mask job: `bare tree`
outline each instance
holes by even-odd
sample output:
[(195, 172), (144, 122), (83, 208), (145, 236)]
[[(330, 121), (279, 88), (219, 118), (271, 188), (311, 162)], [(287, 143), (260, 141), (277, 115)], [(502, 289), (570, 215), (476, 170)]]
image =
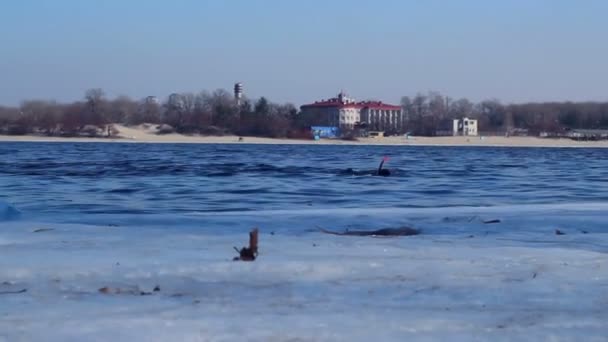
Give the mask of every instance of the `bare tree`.
[(458, 100), (451, 103), (449, 108), (450, 112), (450, 116), (455, 119), (465, 117), (471, 116), (473, 114), (474, 104), (467, 99), (463, 98)]
[(238, 110), (231, 94), (225, 90), (221, 89), (218, 89), (207, 99), (208, 105), (212, 110), (212, 125), (219, 127), (224, 127), (230, 130), (238, 129), (239, 114)]
[(98, 88), (86, 90), (85, 97), (87, 107), (83, 114), (84, 114), (83, 122), (87, 125), (92, 125), (104, 128), (107, 123), (107, 119), (105, 117), (105, 112), (107, 108), (107, 103), (105, 99), (105, 95), (102, 89)]
[(145, 123), (151, 123), (156, 124), (161, 123), (161, 118), (162, 108), (161, 106), (155, 97), (148, 97), (143, 99), (138, 106), (137, 111), (127, 118), (127, 123), (131, 125), (135, 125)]
[[(149, 98), (137, 103), (124, 95), (108, 101), (101, 89), (90, 89), (85, 93), (84, 101), (65, 104), (61, 104), (51, 101), (32, 100), (23, 102), (18, 108), (0, 106), (0, 134), (15, 134), (80, 135), (86, 131), (95, 134), (111, 123), (137, 124), (146, 122), (155, 123), (166, 123), (174, 127), (176, 131), (184, 133), (219, 134), (232, 133), (275, 137), (292, 136), (305, 137), (311, 125), (326, 124), (328, 117), (321, 111), (304, 116), (292, 105), (274, 103), (263, 97), (254, 103), (244, 97), (238, 107), (231, 93), (222, 89), (211, 92), (171, 94), (164, 107), (154, 98)], [(523, 128), (534, 134), (541, 132), (562, 132), (568, 129), (583, 128), (608, 128), (608, 102), (556, 102), (515, 104), (505, 105), (496, 100), (486, 100), (476, 104), (464, 98), (454, 101), (438, 92), (427, 92), (401, 98), (401, 105), (406, 119), (402, 130), (421, 135), (433, 135), (452, 119), (466, 116), (479, 119), (480, 130), (501, 131), (511, 131), (515, 128)], [(383, 127), (368, 127), (377, 130)]]
[(9, 134), (10, 126), (19, 118), (20, 114), (20, 110), (17, 108), (0, 106), (0, 134)]
[(106, 116), (106, 118), (109, 123), (128, 123), (129, 119), (135, 115), (138, 111), (138, 104), (127, 96), (121, 96), (111, 101), (109, 101)]
[(35, 133), (42, 133), (48, 135), (53, 135), (58, 127), (58, 122), (61, 115), (61, 110), (58, 104), (52, 101), (36, 100), (28, 100), (30, 101), (25, 101), (21, 104), (20, 109), (21, 115), (28, 118), (26, 120), (31, 127), (31, 131)]
[(86, 109), (86, 104), (82, 102), (76, 102), (65, 106), (63, 110), (63, 114), (59, 123), (61, 128), (60, 129), (60, 134), (66, 136), (74, 136), (78, 135), (82, 127), (86, 125), (84, 118), (83, 113)]

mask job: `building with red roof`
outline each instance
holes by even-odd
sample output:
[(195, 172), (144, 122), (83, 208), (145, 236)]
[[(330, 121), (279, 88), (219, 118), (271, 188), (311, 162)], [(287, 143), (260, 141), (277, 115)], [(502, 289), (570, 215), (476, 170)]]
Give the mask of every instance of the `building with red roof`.
[(323, 100), (301, 106), (301, 114), (305, 116), (316, 125), (325, 126), (332, 126), (339, 127), (343, 129), (352, 129), (360, 125), (366, 125), (370, 130), (387, 131), (402, 131), (404, 127), (404, 115), (401, 107), (384, 103), (380, 101), (356, 101), (342, 92), (337, 97), (326, 100)]

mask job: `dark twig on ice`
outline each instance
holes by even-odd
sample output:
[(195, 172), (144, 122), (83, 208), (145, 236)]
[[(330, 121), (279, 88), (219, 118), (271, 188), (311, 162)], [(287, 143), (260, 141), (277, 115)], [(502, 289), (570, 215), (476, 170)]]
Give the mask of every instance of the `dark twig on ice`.
[(486, 220), (482, 222), (485, 224), (494, 224), (499, 223), (502, 221), (498, 219), (492, 219), (490, 220)]
[(236, 247), (233, 248), (240, 254), (232, 260), (236, 261), (240, 260), (243, 261), (254, 261), (258, 254), (258, 229), (256, 228), (249, 233), (249, 247), (244, 247), (240, 250)]
[(20, 289), (22, 290), (12, 291), (0, 291), (0, 295), (15, 294), (19, 294), (27, 292), (27, 289)]
[(556, 235), (565, 235), (565, 233), (558, 229), (556, 229), (555, 232)]
[(420, 230), (413, 228), (404, 226), (399, 228), (387, 228), (375, 230), (371, 230), (351, 231), (347, 230), (343, 232), (332, 231), (319, 227), (317, 228), (322, 232), (328, 234), (343, 236), (409, 236), (416, 235), (420, 234)]
[(139, 288), (139, 286), (119, 287), (112, 287), (106, 286), (99, 289), (98, 288), (98, 292), (108, 295), (133, 295), (146, 296), (151, 295), (155, 292), (159, 292), (161, 288), (157, 285), (152, 291), (144, 291)]
[(36, 233), (50, 231), (55, 230), (52, 228), (39, 228), (41, 229), (37, 229), (32, 232)]

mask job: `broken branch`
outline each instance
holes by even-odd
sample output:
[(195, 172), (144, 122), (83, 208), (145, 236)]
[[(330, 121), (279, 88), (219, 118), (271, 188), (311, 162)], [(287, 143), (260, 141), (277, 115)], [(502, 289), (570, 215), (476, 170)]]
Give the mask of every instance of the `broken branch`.
[(347, 230), (343, 232), (332, 231), (319, 227), (317, 228), (322, 232), (328, 234), (343, 236), (409, 236), (416, 235), (420, 234), (420, 230), (413, 228), (404, 226), (399, 228), (387, 228), (375, 230), (351, 231)]
[(234, 248), (240, 255), (232, 260), (236, 261), (240, 260), (243, 261), (254, 261), (258, 254), (258, 229), (256, 228), (249, 233), (249, 247), (244, 247), (239, 251), (235, 246)]

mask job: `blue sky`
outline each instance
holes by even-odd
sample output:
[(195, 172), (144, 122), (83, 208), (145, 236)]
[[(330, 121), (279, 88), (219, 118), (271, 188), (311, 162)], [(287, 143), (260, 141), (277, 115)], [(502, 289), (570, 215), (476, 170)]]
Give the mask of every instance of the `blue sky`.
[(25, 99), (37, 98), (70, 101), (81, 98), (87, 88), (102, 87), (110, 97), (123, 94), (136, 98), (153, 95), (163, 98), (173, 92), (228, 89), (237, 81), (243, 82), (248, 97), (266, 96), (275, 101), (299, 104), (332, 96), (342, 89), (359, 99), (378, 99), (397, 103), (402, 95), (412, 95), (419, 91), (436, 90), (456, 98), (467, 97), (475, 101), (487, 98), (497, 98), (505, 102), (556, 100), (608, 100), (608, 20), (608, 1), (600, 0), (496, 0), (368, 0), (165, 0), (19, 0), (0, 3), (0, 104), (14, 105)]

